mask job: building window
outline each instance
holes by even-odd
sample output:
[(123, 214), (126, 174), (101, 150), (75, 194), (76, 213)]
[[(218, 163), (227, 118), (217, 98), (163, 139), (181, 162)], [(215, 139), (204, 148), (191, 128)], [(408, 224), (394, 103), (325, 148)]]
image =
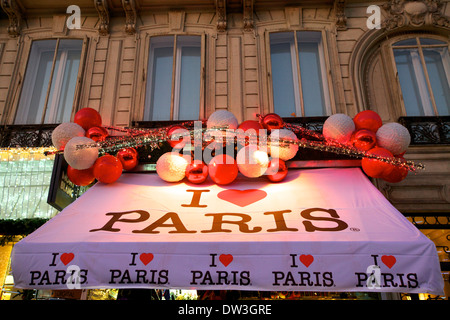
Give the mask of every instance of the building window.
[(313, 31), (303, 31), (299, 32), (283, 32), (270, 34), (270, 57), (271, 67), (273, 102), (274, 112), (284, 117), (299, 116), (322, 116), (331, 114), (331, 109), (329, 92), (322, 37), (322, 33)]
[(436, 39), (415, 37), (399, 41), (393, 44), (393, 49), (397, 73), (401, 89), (405, 111), (407, 116), (441, 116), (450, 114), (450, 58), (447, 43)]
[(198, 120), (200, 116), (201, 101), (203, 97), (201, 93), (202, 83), (201, 75), (202, 65), (202, 36), (176, 36), (164, 36), (152, 37), (150, 41), (148, 71), (144, 116), (144, 121), (183, 120)]
[(68, 39), (53, 39), (51, 40), (43, 40), (33, 41), (29, 57), (21, 95), (15, 119), (15, 124), (43, 124), (69, 122), (71, 119), (80, 66), (81, 55), (83, 44), (83, 40)]

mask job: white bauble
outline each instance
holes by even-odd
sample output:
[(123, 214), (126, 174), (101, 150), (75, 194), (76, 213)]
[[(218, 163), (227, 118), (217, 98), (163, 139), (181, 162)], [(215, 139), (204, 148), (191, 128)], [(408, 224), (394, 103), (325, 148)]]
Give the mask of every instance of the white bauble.
[(227, 127), (227, 129), (237, 129), (239, 124), (237, 118), (230, 112), (226, 110), (218, 110), (213, 113), (212, 113), (208, 119), (207, 124), (207, 128), (209, 129), (214, 128), (218, 128)]
[(269, 158), (267, 152), (258, 149), (258, 147), (254, 145), (249, 145), (240, 149), (237, 155), (236, 160), (239, 171), (246, 177), (255, 178), (263, 175), (266, 171), (268, 167), (269, 162)]
[(405, 152), (411, 141), (411, 137), (407, 128), (400, 124), (395, 122), (391, 123), (388, 123), (381, 126), (376, 133), (376, 135), (378, 146), (384, 148), (388, 150), (394, 155), (398, 155)]
[(271, 131), (269, 138), (270, 142), (270, 153), (272, 158), (278, 158), (285, 161), (292, 159), (296, 154), (299, 148), (298, 144), (291, 143), (287, 144), (282, 141), (287, 140), (297, 141), (298, 139), (295, 133), (290, 130), (286, 129), (276, 129)]
[(69, 122), (65, 122), (67, 123), (62, 123), (55, 128), (52, 133), (52, 142), (55, 147), (59, 150), (64, 150), (65, 146), (69, 140), (75, 137), (85, 137), (85, 130), (79, 125), (75, 123)]
[(353, 132), (354, 132), (356, 127), (352, 118), (344, 114), (337, 113), (339, 114), (330, 115), (324, 123), (323, 128), (323, 134), (326, 139), (330, 139), (335, 140), (341, 143), (345, 143), (349, 141)]
[[(90, 145), (97, 143), (95, 141), (89, 138), (85, 137), (75, 137), (70, 139), (66, 145), (64, 151), (64, 157), (68, 164), (73, 168), (79, 170), (83, 170), (88, 169), (93, 166), (98, 157), (98, 147), (85, 146)], [(81, 148), (77, 148), (77, 146), (81, 146)]]
[(156, 170), (159, 177), (163, 180), (169, 182), (177, 182), (182, 180), (185, 176), (185, 171), (188, 164), (187, 159), (178, 153), (172, 152), (167, 152), (160, 157), (157, 161), (156, 166)]

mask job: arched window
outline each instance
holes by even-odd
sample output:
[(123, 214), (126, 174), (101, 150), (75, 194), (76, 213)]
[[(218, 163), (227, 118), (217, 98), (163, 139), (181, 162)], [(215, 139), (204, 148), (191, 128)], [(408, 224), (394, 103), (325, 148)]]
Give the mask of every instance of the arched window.
[(431, 38), (419, 37), (414, 37), (398, 41), (392, 44), (392, 49), (395, 62), (397, 79), (400, 85), (405, 112), (407, 116), (442, 116), (450, 114), (450, 57), (447, 43), (443, 41)]

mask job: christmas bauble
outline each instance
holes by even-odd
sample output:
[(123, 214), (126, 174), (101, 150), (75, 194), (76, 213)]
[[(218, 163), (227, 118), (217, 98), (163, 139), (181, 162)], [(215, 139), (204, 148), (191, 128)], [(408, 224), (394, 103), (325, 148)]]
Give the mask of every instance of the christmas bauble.
[(156, 170), (159, 177), (163, 180), (169, 182), (177, 182), (182, 180), (185, 176), (185, 171), (188, 164), (187, 159), (178, 153), (172, 152), (168, 152), (160, 156), (156, 164)]
[(211, 159), (210, 163), (208, 164), (208, 168), (209, 174), (211, 178), (216, 184), (225, 185), (229, 184), (235, 180), (238, 174), (238, 167), (236, 162), (234, 158), (228, 155), (223, 154), (217, 155)]
[(101, 182), (108, 184), (112, 183), (119, 179), (122, 173), (123, 168), (121, 162), (117, 157), (107, 154), (97, 159), (96, 163), (95, 161), (93, 172), (96, 179)]
[(268, 168), (266, 172), (266, 174), (268, 178), (271, 182), (279, 182), (283, 180), (287, 176), (288, 170), (288, 169), (284, 161), (280, 159), (274, 158), (270, 160)]
[(94, 182), (95, 178), (93, 171), (93, 167), (83, 170), (77, 170), (73, 168), (69, 165), (67, 169), (67, 175), (70, 181), (76, 185), (79, 186), (87, 186)]
[(172, 125), (172, 126), (168, 128), (167, 132), (168, 142), (172, 148), (176, 147), (180, 149), (184, 147), (186, 143), (184, 140), (186, 139), (187, 140), (189, 136), (190, 138), (189, 132), (184, 126), (180, 125)]
[(299, 148), (299, 146), (295, 143), (298, 139), (295, 133), (287, 129), (275, 129), (271, 131), (269, 136), (270, 146), (269, 148), (271, 157), (280, 159), (286, 161), (292, 159), (296, 154)]
[(75, 114), (74, 118), (74, 122), (80, 125), (86, 131), (92, 127), (101, 127), (102, 123), (102, 119), (100, 114), (94, 109), (90, 108), (82, 108)]
[(353, 120), (355, 124), (356, 130), (365, 129), (369, 130), (375, 133), (376, 133), (378, 129), (382, 126), (382, 120), (380, 116), (374, 111), (370, 110), (366, 110), (358, 113), (353, 119)]
[(238, 127), (238, 121), (234, 114), (226, 110), (218, 110), (213, 113), (210, 116), (207, 121), (207, 128), (209, 129), (213, 128), (226, 129), (237, 129)]
[(138, 163), (138, 153), (136, 149), (129, 147), (131, 148), (125, 148), (118, 151), (117, 156), (117, 157), (122, 164), (124, 170), (130, 170), (136, 167)]
[(69, 123), (62, 123), (55, 128), (52, 133), (52, 142), (56, 149), (60, 150), (64, 150), (65, 146), (69, 140), (75, 137), (85, 137), (85, 130), (79, 125), (75, 123), (67, 122)]
[(394, 155), (399, 155), (406, 151), (411, 141), (411, 137), (408, 130), (402, 125), (398, 123), (395, 122), (382, 125), (378, 130), (376, 134), (377, 142), (379, 146), (388, 150)]
[[(409, 172), (409, 170), (405, 167), (398, 165), (394, 165), (391, 171), (383, 175), (381, 178), (387, 182), (392, 183), (396, 183), (400, 182), (406, 178)], [(399, 157), (400, 159), (405, 160), (403, 157)]]
[(88, 169), (93, 166), (98, 157), (98, 147), (91, 145), (96, 144), (95, 141), (86, 137), (75, 137), (70, 139), (66, 145), (64, 151), (64, 157), (68, 164), (75, 169), (80, 170)]
[(264, 174), (267, 169), (269, 163), (269, 159), (268, 155), (265, 151), (259, 150), (256, 145), (249, 145), (240, 149), (237, 154), (236, 160), (239, 171), (246, 177), (255, 178), (260, 176)]
[[(368, 158), (366, 157), (361, 160), (362, 170), (369, 176), (373, 178), (381, 178), (384, 176), (389, 175), (393, 168), (391, 164), (375, 158)], [(367, 154), (383, 158), (392, 158), (393, 156), (391, 152), (383, 148), (375, 147), (367, 152)]]
[(261, 118), (261, 124), (265, 129), (270, 131), (272, 130), (279, 129), (283, 128), (284, 124), (284, 122), (282, 118), (278, 115), (274, 113), (269, 113)]
[(187, 166), (185, 171), (185, 175), (188, 181), (192, 183), (199, 184), (203, 182), (207, 179), (208, 175), (208, 167), (203, 161), (197, 160), (191, 161)]
[(87, 137), (97, 142), (106, 140), (109, 134), (106, 128), (102, 127), (92, 127), (86, 131), (86, 137)]
[(341, 143), (347, 143), (350, 139), (352, 134), (355, 130), (355, 125), (352, 118), (344, 114), (338, 114), (340, 113), (329, 116), (324, 123), (323, 128), (323, 136), (327, 139), (335, 140)]
[(375, 147), (377, 141), (376, 140), (376, 135), (373, 131), (366, 129), (361, 129), (354, 132), (351, 137), (351, 144), (356, 148), (363, 151), (367, 151)]

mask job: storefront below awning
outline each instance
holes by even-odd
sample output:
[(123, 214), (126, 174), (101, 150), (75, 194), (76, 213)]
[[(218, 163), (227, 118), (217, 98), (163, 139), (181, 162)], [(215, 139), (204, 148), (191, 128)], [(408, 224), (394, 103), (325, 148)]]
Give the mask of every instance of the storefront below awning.
[(124, 174), (117, 182), (109, 185), (98, 183), (47, 223), (15, 245), (11, 259), (16, 288), (52, 289), (95, 288), (158, 288), (214, 290), (393, 292), (443, 294), (443, 281), (435, 245), (395, 209), (358, 168), (320, 169), (291, 170), (283, 182), (270, 184), (265, 178), (250, 179), (240, 176), (230, 185), (221, 186), (206, 182), (200, 185), (185, 183), (166, 183), (155, 174)]

